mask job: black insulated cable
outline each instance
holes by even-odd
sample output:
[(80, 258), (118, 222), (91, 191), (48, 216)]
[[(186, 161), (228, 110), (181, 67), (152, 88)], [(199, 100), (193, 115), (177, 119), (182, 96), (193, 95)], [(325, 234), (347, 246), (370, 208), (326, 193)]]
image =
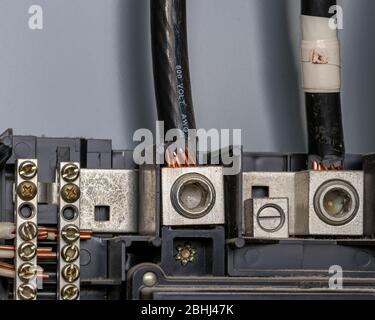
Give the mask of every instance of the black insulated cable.
[(329, 13), (329, 9), (333, 6), (337, 4), (337, 0), (302, 0), (302, 15), (331, 18), (333, 14)]
[[(344, 161), (345, 153), (344, 135), (343, 128), (341, 106), (340, 90), (337, 92), (305, 92), (306, 108), (308, 132), (309, 164), (310, 168), (319, 163), (319, 168), (337, 169), (342, 167)], [(316, 17), (331, 18), (335, 14), (330, 12), (330, 8), (337, 4), (336, 0), (302, 0), (302, 15)]]
[(151, 21), (153, 64), (155, 88), (158, 116), (159, 120), (164, 122), (165, 131), (172, 129), (181, 129), (188, 139), (188, 130), (196, 128), (193, 106), (190, 78), (188, 54), (186, 17), (186, 0), (151, 0)]

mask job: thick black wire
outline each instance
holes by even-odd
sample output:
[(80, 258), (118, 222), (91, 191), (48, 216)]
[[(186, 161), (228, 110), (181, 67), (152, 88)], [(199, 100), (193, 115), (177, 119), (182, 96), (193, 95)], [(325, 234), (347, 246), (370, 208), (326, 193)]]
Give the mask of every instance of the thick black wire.
[(181, 129), (187, 137), (188, 129), (196, 129), (192, 98), (189, 67), (186, 19), (186, 0), (151, 0), (151, 21), (153, 64), (156, 100), (159, 120), (164, 121), (165, 131), (172, 129)]
[[(308, 131), (308, 142), (310, 159), (314, 161), (316, 160), (331, 163), (343, 161), (345, 156), (345, 147), (341, 108), (341, 103), (340, 92), (336, 93), (305, 93)], [(305, 15), (321, 17), (332, 17), (333, 14), (329, 12), (330, 7), (337, 4), (336, 0), (302, 0), (302, 14)]]

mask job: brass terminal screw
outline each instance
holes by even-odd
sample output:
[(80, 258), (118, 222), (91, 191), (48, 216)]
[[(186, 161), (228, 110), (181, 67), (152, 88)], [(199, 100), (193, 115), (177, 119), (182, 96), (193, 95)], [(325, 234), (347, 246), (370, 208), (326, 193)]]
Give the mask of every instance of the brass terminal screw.
[(80, 189), (76, 184), (70, 183), (64, 186), (61, 191), (61, 195), (64, 201), (68, 203), (73, 203), (77, 201), (80, 197)]
[(33, 265), (29, 263), (25, 263), (20, 266), (18, 270), (18, 275), (19, 277), (22, 281), (26, 282), (36, 277), (37, 273), (37, 268)]
[(24, 222), (19, 228), (19, 234), (21, 238), (25, 241), (30, 241), (36, 238), (38, 234), (38, 229), (35, 223), (31, 222)]
[(20, 198), (24, 201), (30, 201), (36, 197), (37, 193), (37, 188), (35, 184), (34, 183), (25, 181), (18, 185), (17, 189), (17, 193)]
[(35, 163), (30, 161), (26, 161), (22, 163), (21, 164), (19, 167), (19, 174), (22, 179), (27, 180), (33, 179), (36, 176), (37, 172), (37, 167)]
[(79, 296), (79, 290), (76, 285), (69, 284), (65, 286), (64, 286), (61, 291), (61, 296), (63, 300), (77, 300)]
[(62, 172), (61, 175), (64, 181), (68, 182), (72, 182), (78, 179), (78, 178), (80, 174), (80, 170), (78, 166), (74, 164), (67, 164), (62, 168)]
[(33, 259), (36, 255), (37, 253), (37, 249), (36, 245), (30, 242), (25, 242), (19, 247), (18, 252), (19, 257), (24, 261), (29, 261)]
[(71, 243), (76, 242), (80, 237), (80, 231), (78, 227), (74, 225), (66, 225), (61, 232), (62, 237), (66, 242)]
[(73, 262), (77, 260), (79, 256), (79, 248), (75, 245), (67, 245), (63, 247), (61, 253), (62, 257), (65, 262), (69, 263)]
[(194, 263), (196, 258), (196, 250), (193, 248), (192, 248), (190, 244), (186, 244), (183, 246), (181, 245), (177, 246), (176, 251), (177, 249), (177, 254), (175, 257), (176, 261), (180, 261), (182, 265), (183, 266), (187, 266), (189, 262), (190, 263)]
[(78, 266), (74, 264), (68, 264), (63, 268), (62, 273), (63, 277), (67, 282), (72, 283), (76, 281), (78, 279), (80, 275), (80, 271)]
[(28, 284), (22, 284), (18, 289), (17, 291), (19, 296), (21, 300), (34, 300), (36, 297), (36, 290), (32, 285)]

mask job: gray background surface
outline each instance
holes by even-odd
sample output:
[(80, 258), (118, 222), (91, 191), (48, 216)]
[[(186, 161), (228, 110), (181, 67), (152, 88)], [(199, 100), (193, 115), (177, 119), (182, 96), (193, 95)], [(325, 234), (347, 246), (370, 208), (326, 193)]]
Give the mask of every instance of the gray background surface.
[[(155, 104), (153, 87), (149, 24), (149, 0), (0, 0), (0, 130), (13, 126), (16, 134), (28, 134), (54, 136), (113, 138), (114, 148), (131, 148), (133, 131), (141, 127), (153, 129), (155, 118)], [(198, 125), (203, 128), (242, 128), (244, 148), (249, 151), (299, 152), (306, 150), (305, 119), (300, 80), (299, 51), (299, 0), (188, 0), (189, 43), (193, 94)], [(343, 66), (343, 110), (347, 150), (354, 153), (375, 151), (375, 86), (375, 42), (371, 39), (375, 24), (375, 0), (343, 0), (344, 16), (344, 29), (341, 33)], [(44, 8), (44, 31), (33, 31), (28, 28), (28, 9), (34, 3)]]

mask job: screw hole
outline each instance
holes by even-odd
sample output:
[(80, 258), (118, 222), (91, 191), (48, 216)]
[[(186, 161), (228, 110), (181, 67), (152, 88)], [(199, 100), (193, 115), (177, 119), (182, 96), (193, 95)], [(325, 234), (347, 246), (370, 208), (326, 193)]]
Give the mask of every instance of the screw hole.
[(34, 209), (33, 205), (29, 203), (24, 203), (26, 204), (22, 204), (19, 208), (19, 215), (24, 219), (30, 219), (32, 218), (34, 213)]
[(67, 206), (63, 208), (62, 215), (64, 219), (68, 221), (72, 221), (76, 219), (78, 215), (77, 208), (76, 208), (72, 206)]

